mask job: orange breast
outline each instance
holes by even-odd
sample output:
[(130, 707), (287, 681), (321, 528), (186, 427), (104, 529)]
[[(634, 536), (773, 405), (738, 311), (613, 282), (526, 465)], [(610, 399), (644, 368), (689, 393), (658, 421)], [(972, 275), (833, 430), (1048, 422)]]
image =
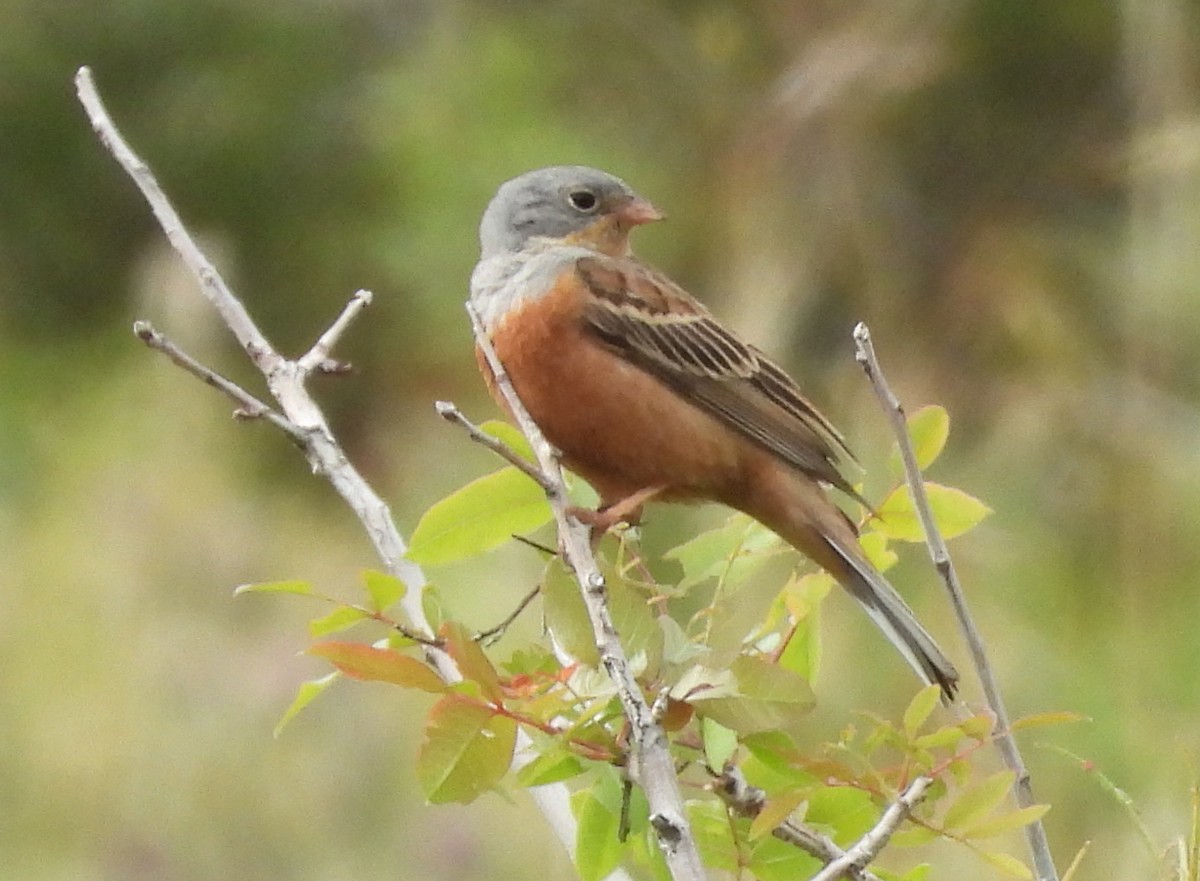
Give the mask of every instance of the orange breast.
[[(550, 442), (562, 452), (565, 465), (591, 482), (605, 504), (612, 504), (646, 487), (666, 486), (663, 497), (680, 500), (727, 498), (742, 481), (742, 455), (746, 442), (653, 377), (606, 349), (585, 331), (580, 318), (581, 293), (565, 282), (543, 298), (527, 303), (505, 317), (493, 333), (492, 342), (521, 399)], [(481, 352), (476, 353), (494, 398), (504, 407)]]

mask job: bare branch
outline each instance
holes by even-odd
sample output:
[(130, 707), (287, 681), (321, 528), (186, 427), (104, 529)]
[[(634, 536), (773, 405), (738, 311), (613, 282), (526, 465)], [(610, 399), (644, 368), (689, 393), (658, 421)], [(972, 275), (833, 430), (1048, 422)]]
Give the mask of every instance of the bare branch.
[[(764, 806), (767, 797), (763, 790), (748, 783), (740, 768), (730, 763), (715, 780), (715, 791), (728, 806), (741, 816), (756, 817)], [(812, 855), (827, 866), (846, 857), (846, 853), (830, 838), (802, 823), (793, 822), (789, 820), (772, 830), (773, 836)], [(861, 866), (847, 866), (844, 875), (854, 881), (881, 881), (878, 877)]]
[(497, 454), (537, 483), (545, 492), (550, 493), (554, 488), (553, 484), (538, 467), (514, 451), (509, 446), (493, 436), (488, 434), (467, 418), (455, 404), (445, 401), (437, 401), (434, 406), (439, 416), (464, 428), (471, 439)]
[[(944, 540), (933, 518), (923, 480), (909, 436), (903, 407), (884, 377), (866, 325), (860, 322), (852, 332), (856, 345), (856, 358), (863, 367), (881, 404), (887, 415), (898, 444), (914, 504), (925, 533), (927, 546), (933, 563), (944, 583), (968, 646), (988, 704), (996, 719), (994, 737), (1005, 764), (1015, 774), (1014, 795), (1020, 808), (1035, 804), (1030, 777), (1012, 733), (1008, 714), (982, 638), (969, 611), (963, 590)], [(1058, 877), (1043, 824), (1038, 820), (1024, 826), (1038, 881), (1057, 881)]]
[(299, 368), (305, 372), (342, 372), (345, 368), (341, 362), (331, 361), (330, 352), (353, 321), (374, 299), (370, 291), (360, 289), (351, 298), (342, 312), (314, 344), (310, 350), (298, 359)]
[(649, 802), (650, 820), (672, 876), (677, 881), (702, 881), (705, 876), (699, 852), (685, 813), (683, 800), (667, 739), (632, 672), (609, 612), (605, 580), (592, 553), (589, 528), (568, 512), (566, 487), (557, 455), (520, 400), (473, 307), (468, 303), (475, 339), (518, 426), (530, 442), (540, 469), (550, 486), (543, 485), (553, 511), (565, 559), (575, 573), (589, 616), (602, 664), (615, 686), (631, 731), (633, 750), (631, 767)]
[(243, 419), (264, 419), (277, 427), (303, 448), (306, 441), (305, 433), (291, 421), (232, 381), (197, 361), (172, 341), (154, 329), (150, 322), (139, 320), (133, 324), (134, 334), (149, 347), (162, 353), (177, 365), (223, 393), (239, 406), (234, 415)]
[[(102, 143), (139, 187), (173, 246), (197, 278), (201, 290), (235, 336), (253, 363), (263, 374), (287, 424), (286, 431), (300, 443), (315, 473), (322, 474), (357, 515), (386, 570), (408, 585), (401, 606), (416, 630), (426, 634), (432, 633), (421, 602), (426, 579), (421, 568), (405, 558), (406, 547), (387, 506), (350, 463), (304, 384), (313, 372), (330, 369), (329, 352), (351, 322), (372, 299), (368, 291), (357, 292), (340, 315), (299, 362), (285, 360), (273, 348), (209, 261), (205, 258), (166, 197), (149, 167), (128, 146), (103, 106), (87, 67), (81, 67), (75, 77), (78, 97)], [(577, 829), (569, 804), (569, 791), (560, 783), (531, 788), (530, 794), (568, 853), (574, 855)], [(425, 656), (447, 682), (462, 679), (452, 659), (443, 651), (427, 643)], [(240, 401), (244, 399), (216, 381), (220, 375), (195, 363), (200, 372), (177, 360), (186, 369)], [(524, 730), (518, 731), (516, 764), (523, 762), (531, 742)], [(251, 406), (248, 413), (276, 412), (243, 390), (237, 389)], [(620, 869), (608, 877), (627, 878)]]
[(850, 876), (855, 869), (862, 869), (875, 859), (916, 805), (922, 800), (933, 781), (930, 777), (918, 776), (909, 785), (885, 811), (878, 823), (841, 857), (831, 862), (809, 881), (833, 881)]
[(241, 303), (232, 294), (216, 269), (198, 247), (167, 198), (147, 164), (128, 145), (113, 122), (96, 91), (90, 69), (86, 66), (79, 69), (75, 78), (77, 93), (93, 127), (103, 144), (126, 171), (141, 191), (170, 242), (199, 281), (202, 292), (217, 311), (257, 367), (265, 374), (272, 370), (280, 357), (259, 329)]
[(540, 583), (527, 593), (510, 613), (496, 625), (478, 633), (474, 637), (475, 641), (488, 645), (497, 640), (541, 592)]

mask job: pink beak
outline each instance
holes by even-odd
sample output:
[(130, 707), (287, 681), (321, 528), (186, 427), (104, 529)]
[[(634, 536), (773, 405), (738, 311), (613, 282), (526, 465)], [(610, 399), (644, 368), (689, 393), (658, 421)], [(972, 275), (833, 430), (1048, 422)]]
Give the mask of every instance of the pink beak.
[(665, 215), (651, 203), (647, 200), (638, 196), (632, 196), (613, 213), (625, 224), (629, 226), (636, 226), (658, 221), (664, 219)]

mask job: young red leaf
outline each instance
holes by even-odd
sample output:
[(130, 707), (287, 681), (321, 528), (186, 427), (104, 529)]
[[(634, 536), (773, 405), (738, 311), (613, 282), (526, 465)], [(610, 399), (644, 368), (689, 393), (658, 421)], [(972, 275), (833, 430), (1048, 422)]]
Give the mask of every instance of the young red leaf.
[(345, 675), (361, 680), (386, 682), (433, 693), (443, 693), (447, 687), (434, 671), (424, 663), (406, 655), (390, 650), (357, 643), (331, 641), (315, 644), (308, 649), (307, 653), (327, 660)]
[(497, 672), (479, 644), (459, 622), (446, 622), (442, 627), (439, 634), (445, 641), (447, 651), (455, 661), (464, 679), (478, 683), (486, 698), (496, 704), (502, 704), (504, 697)]

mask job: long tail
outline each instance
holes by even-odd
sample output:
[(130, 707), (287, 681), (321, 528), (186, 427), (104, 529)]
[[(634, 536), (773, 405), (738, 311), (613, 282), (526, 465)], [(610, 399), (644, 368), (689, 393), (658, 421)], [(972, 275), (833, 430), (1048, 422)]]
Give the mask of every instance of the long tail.
[(959, 675), (956, 669), (902, 598), (880, 573), (855, 550), (841, 548), (837, 540), (824, 537), (828, 547), (844, 565), (839, 567), (830, 567), (834, 576), (862, 606), (876, 624), (926, 683), (939, 685), (947, 699), (953, 699), (958, 685)]
[(767, 468), (751, 474), (755, 479), (747, 486), (750, 490), (727, 501), (764, 523), (800, 551), (826, 569), (864, 608), (877, 625), (926, 683), (939, 685), (946, 699), (953, 699), (960, 676), (954, 666), (893, 587), (867, 560), (858, 543), (855, 528), (815, 481), (795, 471), (771, 462)]

